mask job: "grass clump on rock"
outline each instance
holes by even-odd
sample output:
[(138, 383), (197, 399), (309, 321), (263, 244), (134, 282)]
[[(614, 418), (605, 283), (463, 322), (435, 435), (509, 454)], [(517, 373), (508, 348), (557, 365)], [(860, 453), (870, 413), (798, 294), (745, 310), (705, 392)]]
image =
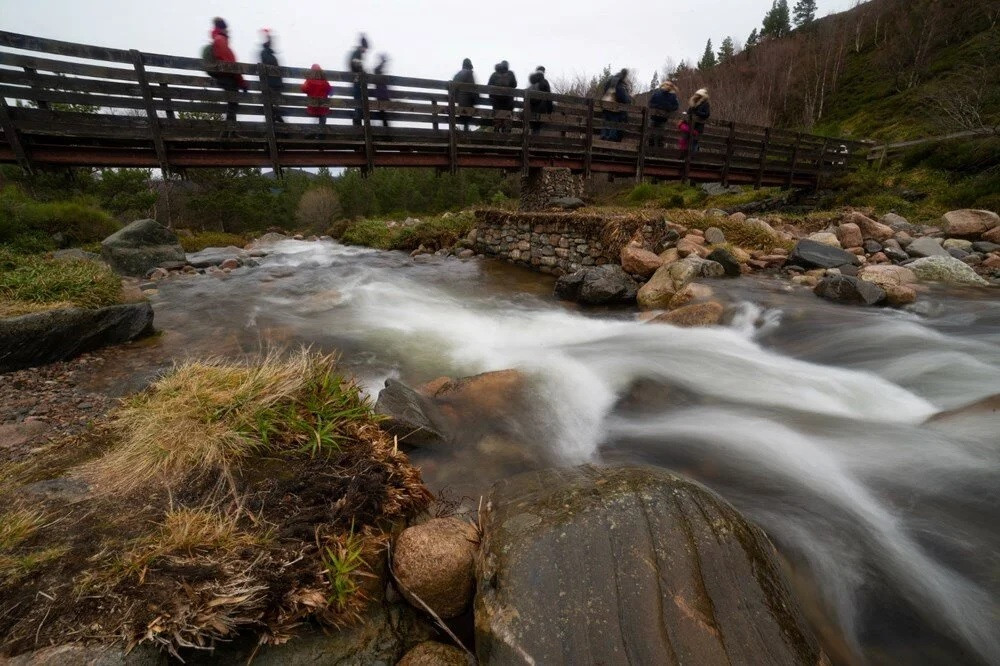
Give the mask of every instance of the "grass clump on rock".
[(20, 255), (0, 250), (0, 316), (11, 316), (64, 306), (73, 306), (85, 308), (98, 308), (120, 303), (122, 299), (122, 280), (104, 263), (85, 260), (56, 260), (40, 255)]
[(303, 351), (283, 357), (273, 354), (244, 363), (223, 361), (193, 362), (180, 366), (143, 393), (128, 399), (90, 434), (79, 437), (73, 448), (93, 451), (89, 458), (77, 454), (67, 470), (64, 447), (52, 447), (57, 478), (38, 481), (42, 464), (0, 475), (0, 504), (28, 495), (39, 484), (77, 484), (89, 489), (83, 502), (47, 495), (34, 509), (44, 514), (24, 537), (0, 543), (0, 557), (22, 558), (31, 553), (58, 548), (59, 556), (35, 564), (30, 576), (0, 577), (0, 654), (13, 654), (45, 645), (78, 641), (153, 643), (169, 651), (207, 647), (240, 633), (254, 632), (264, 644), (289, 640), (298, 625), (310, 619), (332, 628), (352, 622), (378, 592), (374, 573), (379, 553), (392, 531), (427, 505), (430, 496), (415, 470), (379, 426), (368, 399), (337, 370), (334, 357)]
[(247, 244), (248, 238), (242, 235), (224, 232), (214, 231), (201, 231), (190, 235), (184, 234), (178, 234), (178, 239), (185, 252), (189, 253), (198, 252), (207, 248), (214, 247), (226, 247), (231, 246), (242, 247)]
[(379, 249), (411, 251), (422, 245), (429, 248), (444, 248), (452, 246), (460, 239), (467, 235), (474, 225), (474, 218), (472, 212), (465, 211), (455, 214), (448, 214), (424, 220), (408, 225), (404, 223), (378, 220), (359, 220), (348, 225), (342, 236), (343, 243), (365, 246)]

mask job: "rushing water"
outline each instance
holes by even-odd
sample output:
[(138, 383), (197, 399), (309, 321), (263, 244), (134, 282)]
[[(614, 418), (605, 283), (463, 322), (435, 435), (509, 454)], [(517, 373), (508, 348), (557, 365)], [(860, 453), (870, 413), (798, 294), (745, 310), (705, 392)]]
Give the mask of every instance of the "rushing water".
[(745, 278), (716, 285), (736, 310), (727, 327), (687, 330), (641, 323), (633, 310), (580, 311), (552, 299), (550, 279), (496, 262), (437, 258), (420, 264), (401, 254), (286, 240), (256, 269), (241, 269), (225, 277), (181, 278), (163, 283), (155, 302), (157, 324), (167, 331), (160, 344), (171, 356), (239, 353), (267, 346), (304, 343), (344, 352), (344, 362), (374, 394), (388, 376), (414, 384), (444, 375), (455, 377), (512, 367), (530, 376), (533, 405), (492, 424), (519, 448), (458, 442), (452, 449), (414, 453), (431, 485), (475, 498), (500, 476), (536, 465), (596, 461), (645, 463), (681, 471), (712, 487), (768, 531), (788, 563), (798, 593), (835, 661), (861, 663), (1000, 663), (1000, 419), (990, 413), (923, 426), (928, 416), (1000, 392), (1000, 299), (983, 296), (984, 290), (936, 292), (923, 296), (915, 312), (837, 307), (775, 280)]

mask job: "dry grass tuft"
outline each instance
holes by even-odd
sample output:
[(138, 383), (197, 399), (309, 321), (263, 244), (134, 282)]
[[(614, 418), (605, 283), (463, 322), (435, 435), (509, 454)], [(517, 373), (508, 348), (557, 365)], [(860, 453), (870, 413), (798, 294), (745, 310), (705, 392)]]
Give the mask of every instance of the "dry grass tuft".
[(34, 534), (45, 521), (45, 515), (42, 511), (20, 508), (16, 508), (0, 514), (0, 554), (11, 552)]

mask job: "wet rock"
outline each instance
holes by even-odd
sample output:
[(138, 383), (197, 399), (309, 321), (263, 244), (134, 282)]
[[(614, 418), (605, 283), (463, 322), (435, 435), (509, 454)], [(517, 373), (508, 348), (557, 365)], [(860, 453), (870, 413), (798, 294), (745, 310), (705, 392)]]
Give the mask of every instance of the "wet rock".
[(1000, 418), (1000, 394), (994, 394), (967, 405), (938, 413), (928, 419), (927, 423), (940, 422), (945, 422), (959, 419), (968, 416), (979, 417), (983, 415), (988, 415)]
[(742, 271), (740, 262), (731, 252), (724, 248), (716, 248), (706, 257), (707, 261), (719, 264), (723, 269), (723, 274), (728, 277), (739, 277)]
[(483, 373), (450, 381), (439, 387), (434, 394), (435, 404), (452, 411), (473, 415), (477, 418), (500, 415), (511, 410), (515, 412), (520, 409), (524, 399), (527, 381), (525, 375), (518, 370), (509, 369)]
[(92, 310), (77, 308), (69, 308), (46, 311), (9, 318), (0, 318), (0, 373), (69, 359), (87, 351), (108, 345), (127, 342), (152, 331), (153, 311), (148, 301), (113, 306)]
[(427, 641), (417, 645), (403, 656), (396, 666), (468, 666), (469, 662), (465, 652), (453, 646), (434, 641)]
[(856, 256), (839, 248), (833, 247), (807, 239), (803, 239), (798, 242), (788, 256), (784, 264), (800, 266), (804, 268), (832, 268), (848, 264), (853, 264), (858, 261)]
[(692, 263), (696, 268), (698, 277), (713, 278), (717, 278), (725, 276), (725, 268), (717, 262), (710, 260), (694, 256), (690, 256), (682, 261)]
[(645, 278), (650, 276), (663, 264), (663, 260), (656, 254), (639, 246), (630, 243), (623, 248), (620, 255), (622, 268), (630, 275), (637, 275)]
[(578, 271), (560, 276), (555, 283), (554, 293), (557, 298), (564, 300), (577, 301), (587, 270), (583, 269)]
[(895, 232), (892, 228), (885, 224), (880, 223), (858, 212), (852, 212), (846, 216), (844, 222), (856, 224), (860, 229), (864, 239), (872, 238), (878, 241), (883, 241), (893, 237)]
[(713, 245), (722, 244), (726, 242), (726, 238), (722, 230), (716, 227), (710, 227), (705, 230), (704, 236), (706, 243)]
[(886, 292), (876, 284), (862, 280), (858, 278), (844, 275), (832, 275), (821, 280), (814, 289), (815, 294), (828, 300), (843, 303), (869, 305), (875, 305), (885, 300)]
[(174, 232), (161, 225), (154, 220), (146, 219), (135, 221), (101, 241), (101, 257), (116, 271), (124, 275), (142, 276), (163, 262), (185, 260), (185, 254)]
[(153, 269), (146, 274), (146, 278), (155, 282), (167, 278), (169, 274), (168, 270), (162, 267), (158, 267)]
[(696, 283), (690, 283), (677, 292), (670, 300), (667, 306), (672, 310), (682, 307), (691, 303), (708, 300), (714, 296), (714, 292), (709, 286)]
[(874, 254), (882, 251), (884, 247), (880, 243), (874, 240), (869, 239), (863, 242), (862, 246), (865, 253), (870, 254)]
[(907, 268), (911, 269), (920, 281), (940, 282), (955, 285), (988, 286), (988, 282), (976, 274), (973, 269), (961, 261), (948, 255), (922, 258), (907, 264)]
[(647, 309), (666, 308), (675, 294), (695, 279), (698, 275), (699, 269), (691, 262), (679, 261), (672, 264), (663, 266), (655, 272), (648, 282), (639, 289), (637, 299), (640, 307)]
[(931, 237), (923, 237), (913, 240), (906, 248), (907, 253), (912, 257), (950, 256), (947, 251), (942, 246), (939, 240)]
[(638, 285), (618, 264), (608, 264), (598, 267), (586, 269), (577, 300), (581, 303), (589, 305), (598, 305), (634, 302), (638, 289)]
[(914, 284), (918, 281), (916, 275), (911, 269), (902, 266), (882, 265), (866, 265), (859, 271), (858, 276), (863, 280), (874, 283), (883, 288), (890, 285), (909, 285)]
[(405, 529), (396, 541), (393, 551), (393, 570), (403, 596), (419, 610), (425, 604), (443, 619), (453, 618), (462, 613), (472, 600), (474, 589), (474, 565), (478, 544), (478, 531), (470, 522), (454, 517), (434, 519)]
[(886, 303), (891, 306), (896, 307), (900, 307), (915, 302), (917, 297), (916, 290), (911, 285), (896, 285), (890, 284), (882, 287), (886, 293)]
[(947, 212), (942, 219), (942, 228), (948, 236), (977, 239), (983, 234), (1000, 226), (1000, 215), (991, 211), (981, 210), (964, 209)]
[(825, 232), (817, 232), (809, 235), (807, 239), (837, 248), (841, 248), (842, 245), (836, 234)]
[(382, 425), (383, 429), (398, 438), (399, 443), (405, 446), (424, 446), (438, 444), (445, 441), (444, 420), (433, 403), (424, 396), (395, 379), (388, 379), (375, 404), (374, 411), (389, 418)]
[(906, 252), (899, 248), (887, 246), (883, 248), (883, 252), (887, 257), (889, 259), (895, 262), (901, 262), (906, 261), (911, 258)]
[(640, 467), (598, 468), (588, 467), (531, 472), (497, 483), (491, 491), (483, 513), (483, 542), (477, 568), (478, 590), (475, 603), (476, 645), (480, 662), (493, 665), (522, 664), (799, 664), (813, 666), (826, 660), (783, 579), (775, 551), (763, 532), (710, 490), (669, 472)]
[(713, 301), (703, 303), (697, 303), (683, 306), (670, 312), (655, 317), (651, 322), (669, 324), (680, 327), (698, 327), (719, 325), (725, 309), (720, 303)]
[(840, 242), (840, 246), (845, 248), (856, 247), (862, 245), (863, 239), (862, 233), (860, 227), (854, 223), (844, 223), (839, 226), (837, 232), (838, 238)]
[(288, 236), (282, 233), (272, 231), (265, 234), (249, 243), (245, 248), (250, 252), (252, 256), (258, 256), (254, 253), (260, 253), (260, 256), (264, 256), (271, 246), (282, 241), (288, 240)]
[(462, 250), (458, 252), (457, 256), (461, 259), (469, 259), (475, 256), (475, 251), (467, 248)]

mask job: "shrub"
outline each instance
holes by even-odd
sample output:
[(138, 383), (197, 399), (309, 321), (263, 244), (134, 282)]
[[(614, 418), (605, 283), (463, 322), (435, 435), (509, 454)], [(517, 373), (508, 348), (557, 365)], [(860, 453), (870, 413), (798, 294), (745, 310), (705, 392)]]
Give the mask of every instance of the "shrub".
[(13, 187), (7, 187), (0, 194), (0, 243), (11, 243), (16, 237), (28, 234), (63, 235), (65, 246), (103, 240), (121, 227), (111, 216), (90, 204), (80, 201), (40, 202), (31, 199)]
[(321, 233), (330, 228), (341, 215), (342, 211), (337, 193), (330, 187), (317, 187), (308, 190), (304, 193), (299, 201), (296, 211), (296, 222), (301, 229), (317, 233)]
[(185, 252), (197, 252), (210, 247), (225, 247), (230, 246), (243, 247), (248, 241), (247, 237), (237, 234), (214, 231), (202, 231), (189, 235), (179, 235), (179, 241)]
[(472, 229), (474, 221), (471, 211), (428, 219), (411, 226), (399, 226), (389, 227), (387, 221), (369, 220), (361, 220), (349, 224), (343, 234), (342, 239), (345, 243), (382, 249), (410, 251), (422, 245), (431, 249), (438, 249), (452, 246)]
[(57, 260), (38, 255), (28, 256), (17, 255), (9, 252), (0, 252), (0, 312), (7, 315), (18, 314), (44, 308), (56, 304), (70, 304), (86, 308), (97, 308), (120, 303), (122, 294), (121, 280), (106, 264), (85, 260)]

